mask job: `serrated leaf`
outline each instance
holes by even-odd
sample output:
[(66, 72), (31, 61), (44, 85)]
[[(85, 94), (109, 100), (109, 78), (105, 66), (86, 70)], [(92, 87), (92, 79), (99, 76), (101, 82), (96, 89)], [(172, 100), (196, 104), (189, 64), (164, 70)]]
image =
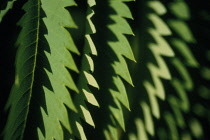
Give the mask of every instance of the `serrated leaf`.
[(78, 111), (78, 113), (74, 113), (70, 116), (76, 121), (76, 125), (74, 127), (73, 134), (78, 138), (82, 140), (86, 140), (87, 139), (80, 119), (82, 119), (87, 123), (95, 128), (95, 124), (92, 118), (91, 113), (86, 105), (86, 101), (92, 105), (100, 107), (99, 106), (98, 102), (96, 99), (94, 95), (89, 88), (89, 86), (91, 86), (99, 89), (99, 86), (92, 74), (93, 71), (94, 73), (94, 62), (91, 56), (92, 55), (97, 55), (97, 52), (94, 44), (91, 37), (91, 34), (94, 34), (96, 31), (95, 27), (92, 22), (91, 19), (94, 14), (94, 11), (92, 10), (92, 6), (95, 5), (95, 1), (91, 0), (93, 1), (88, 1), (88, 5), (86, 19), (86, 24), (85, 41), (81, 65), (81, 73), (79, 78), (78, 87), (80, 91), (80, 94), (75, 95), (74, 101), (77, 105)]
[(13, 8), (13, 5), (16, 0), (7, 0), (9, 1), (5, 2), (6, 4), (6, 6), (3, 10), (0, 6), (1, 9), (0, 10), (0, 23), (1, 23), (4, 17), (8, 12), (9, 10)]
[[(165, 87), (162, 81), (163, 78), (169, 82), (172, 78), (169, 67), (166, 60), (170, 60), (171, 58), (175, 57), (175, 54), (167, 39), (165, 37), (169, 38), (172, 34), (171, 30), (165, 21), (160, 16), (164, 15), (167, 11), (165, 6), (159, 1), (149, 1), (141, 4), (146, 6), (144, 10), (146, 16), (143, 17), (143, 22), (148, 24), (147, 25), (143, 31), (145, 37), (139, 37), (140, 40), (138, 45), (147, 45), (142, 49), (137, 49), (138, 51), (142, 50), (144, 54), (138, 53), (142, 55), (140, 61), (143, 59), (142, 65), (136, 66), (138, 70), (143, 69), (141, 72), (145, 72), (141, 76), (145, 77), (141, 80), (135, 80), (139, 82), (144, 86), (145, 90), (143, 90), (140, 88), (136, 88), (136, 95), (140, 91), (146, 91), (147, 96), (143, 95), (136, 96), (143, 99), (132, 99), (134, 100), (138, 100), (141, 106), (140, 110), (142, 113), (140, 117), (138, 114), (138, 125), (142, 128), (137, 128), (137, 132), (136, 136), (130, 137), (134, 139), (144, 140), (149, 138), (148, 134), (151, 136), (155, 136), (156, 130), (156, 124), (154, 120), (154, 117), (159, 120), (163, 117), (161, 107), (159, 104), (158, 98), (165, 102), (167, 98)], [(151, 76), (143, 76), (147, 74)], [(144, 120), (141, 118), (144, 117)], [(141, 134), (138, 132), (141, 131)], [(152, 54), (152, 58), (150, 57)], [(137, 126), (137, 122), (136, 123)]]
[(151, 20), (155, 27), (157, 32), (161, 34), (162, 35), (171, 35), (171, 32), (169, 28), (166, 24), (167, 23), (163, 23), (165, 22), (155, 14), (148, 14), (147, 17)]
[[(99, 9), (96, 7), (98, 14), (99, 17), (102, 8), (106, 12), (104, 12), (102, 20), (98, 21), (98, 24), (96, 23), (98, 37), (102, 35), (104, 39), (100, 42), (94, 41), (97, 43), (96, 47), (99, 53), (98, 55), (102, 62), (98, 62), (98, 66), (101, 71), (98, 70), (99, 75), (105, 71), (104, 78), (97, 79), (99, 82), (100, 87), (100, 91), (104, 91), (107, 95), (102, 103), (103, 109), (107, 110), (108, 109), (111, 115), (107, 114), (103, 116), (108, 116), (108, 123), (104, 125), (104, 133), (108, 139), (110, 134), (112, 139), (118, 140), (119, 136), (114, 134), (114, 132), (118, 133), (118, 129), (125, 130), (124, 118), (122, 105), (129, 109), (128, 99), (125, 86), (123, 80), (127, 82), (133, 86), (133, 83), (129, 71), (127, 64), (126, 59), (127, 58), (135, 62), (135, 59), (133, 53), (127, 38), (126, 38), (125, 34), (133, 35), (131, 28), (125, 18), (133, 19), (131, 13), (127, 5), (123, 1), (119, 0), (110, 0), (108, 1), (104, 1), (98, 2)], [(112, 133), (109, 126), (112, 126), (113, 135)], [(103, 32), (104, 29), (107, 32)]]
[[(42, 114), (43, 120), (44, 130), (40, 129), (37, 131), (32, 129), (30, 133), (34, 135), (40, 136), (40, 139), (52, 139), (50, 138), (59, 139), (64, 139), (62, 125), (67, 129), (68, 133), (72, 133), (71, 127), (70, 125), (66, 106), (74, 111), (77, 111), (72, 100), (67, 87), (77, 92), (78, 90), (70, 74), (66, 68), (68, 68), (74, 71), (79, 72), (69, 51), (79, 54), (78, 50), (74, 44), (68, 31), (63, 27), (69, 27), (74, 28), (76, 27), (68, 11), (64, 7), (76, 5), (73, 1), (65, 1), (59, 2), (56, 0), (51, 1), (41, 0), (29, 0), (24, 6), (25, 14), (20, 21), (19, 24), (22, 28), (19, 37), (17, 41), (18, 49), (16, 60), (16, 79), (8, 102), (8, 106), (11, 106), (8, 122), (4, 131), (5, 132), (4, 137), (5, 140), (16, 139), (22, 139), (26, 128), (26, 122), (33, 118), (32, 112), (36, 110)], [(40, 123), (34, 123), (33, 128), (39, 127)], [(34, 110), (29, 110), (30, 106), (35, 106)], [(57, 9), (55, 14), (52, 9)], [(60, 17), (66, 17), (61, 19)], [(62, 39), (60, 36), (62, 33)], [(46, 100), (41, 100), (43, 98)], [(44, 132), (44, 134), (40, 134)]]
[(133, 18), (129, 9), (127, 6), (128, 5), (125, 5), (122, 1), (118, 0), (110, 0), (110, 6), (114, 8), (117, 13), (117, 15), (119, 15), (125, 18), (128, 18), (133, 19)]

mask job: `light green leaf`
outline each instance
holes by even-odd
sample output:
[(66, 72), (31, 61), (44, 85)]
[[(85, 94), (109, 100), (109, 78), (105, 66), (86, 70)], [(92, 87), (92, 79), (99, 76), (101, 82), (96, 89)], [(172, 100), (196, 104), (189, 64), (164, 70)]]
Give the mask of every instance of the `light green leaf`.
[[(107, 95), (102, 103), (107, 103), (102, 105), (104, 107), (100, 109), (108, 110), (112, 115), (106, 114), (103, 116), (108, 116), (108, 123), (103, 126), (104, 135), (108, 138), (110, 134), (113, 140), (119, 140), (119, 134), (115, 135), (114, 132), (119, 132), (118, 129), (125, 130), (125, 126), (123, 110), (123, 105), (128, 109), (130, 109), (126, 90), (125, 85), (122, 81), (125, 81), (133, 86), (133, 84), (127, 64), (126, 60), (127, 58), (135, 62), (135, 59), (131, 47), (125, 35), (133, 35), (131, 28), (125, 18), (133, 19), (131, 13), (127, 5), (121, 0), (110, 0), (108, 1), (99, 1), (97, 5), (96, 6), (97, 11), (95, 11), (98, 16), (101, 16), (100, 13), (104, 13), (102, 18), (95, 27), (98, 27), (97, 31), (97, 37), (102, 36), (102, 41), (100, 42), (94, 41), (97, 43), (96, 47), (99, 53), (98, 56), (102, 61), (98, 63), (98, 67), (102, 67), (98, 72), (100, 76), (105, 70), (104, 78), (96, 79), (99, 81), (100, 89), (99, 93), (105, 91), (106, 95)], [(110, 129), (113, 129), (113, 135)], [(106, 29), (106, 32), (102, 31)], [(97, 10), (97, 6), (99, 6)], [(112, 128), (109, 127), (112, 126)]]
[(0, 23), (1, 23), (4, 17), (8, 12), (9, 10), (13, 8), (13, 5), (16, 0), (9, 0), (6, 2), (4, 3), (7, 3), (5, 9), (1, 9), (0, 12)]
[(193, 67), (198, 67), (199, 64), (198, 63), (190, 50), (185, 42), (179, 39), (173, 38), (175, 39), (173, 39), (170, 41), (174, 48), (175, 49), (179, 51), (179, 54), (181, 54), (185, 61), (186, 65)]
[(151, 7), (158, 15), (162, 15), (166, 13), (167, 11), (164, 5), (159, 1), (150, 1), (147, 3), (148, 7)]
[(174, 118), (170, 113), (166, 112), (165, 111), (164, 118), (168, 126), (169, 132), (168, 132), (170, 137), (169, 138), (169, 139), (178, 140), (179, 138), (179, 136), (177, 128), (175, 124), (176, 124)]
[(195, 40), (193, 35), (189, 28), (185, 22), (180, 20), (169, 20), (168, 23), (169, 25), (181, 38), (188, 43), (195, 43)]
[(146, 128), (146, 129), (148, 133), (152, 136), (154, 136), (154, 130), (155, 132), (154, 127), (154, 126), (152, 118), (152, 115), (149, 107), (144, 101), (143, 103), (142, 101), (141, 106), (143, 110), (144, 118), (145, 122), (144, 120)]
[(181, 1), (174, 1), (176, 2), (171, 2), (173, 3), (169, 4), (169, 8), (170, 8), (172, 13), (178, 18), (180, 19), (187, 20), (190, 18), (190, 12), (188, 7), (186, 3), (187, 2)]
[(95, 128), (95, 124), (92, 118), (91, 113), (88, 108), (85, 101), (86, 101), (92, 105), (100, 107), (99, 106), (98, 102), (96, 99), (94, 95), (88, 87), (89, 85), (98, 89), (99, 89), (99, 86), (92, 74), (93, 71), (94, 73), (94, 62), (91, 56), (92, 55), (97, 55), (97, 52), (94, 44), (91, 37), (91, 34), (94, 34), (96, 31), (95, 27), (92, 22), (91, 19), (94, 14), (94, 11), (92, 10), (92, 6), (95, 5), (95, 1), (91, 0), (93, 1), (88, 1), (89, 6), (88, 4), (86, 19), (86, 31), (84, 37), (85, 35), (85, 42), (84, 46), (82, 59), (81, 63), (81, 67), (80, 71), (81, 71), (79, 78), (78, 85), (77, 83), (80, 93), (76, 95), (75, 94), (74, 101), (78, 109), (78, 113), (72, 113), (71, 116), (76, 123), (73, 130), (73, 134), (78, 138), (82, 140), (86, 140), (87, 139), (80, 119), (82, 119), (87, 123)]
[(138, 118), (138, 119), (135, 120), (136, 127), (137, 131), (137, 137), (133, 136), (135, 135), (130, 134), (129, 140), (133, 140), (131, 139), (138, 140), (148, 140), (148, 138), (145, 128), (144, 124), (142, 120)]
[(195, 138), (201, 138), (203, 135), (203, 130), (201, 129), (203, 129), (200, 122), (198, 122), (200, 121), (194, 118), (193, 118), (190, 120), (189, 121), (190, 128), (192, 133)]

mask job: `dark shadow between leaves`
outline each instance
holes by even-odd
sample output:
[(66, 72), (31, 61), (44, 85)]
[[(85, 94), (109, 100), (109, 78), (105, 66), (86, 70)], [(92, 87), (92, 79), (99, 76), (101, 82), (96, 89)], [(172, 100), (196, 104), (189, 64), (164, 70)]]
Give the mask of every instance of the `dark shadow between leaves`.
[(41, 108), (43, 108), (46, 114), (48, 114), (45, 96), (45, 93), (43, 87), (44, 87), (53, 92), (53, 88), (50, 81), (46, 71), (52, 73), (51, 67), (47, 57), (45, 53), (51, 53), (50, 48), (48, 43), (45, 37), (48, 33), (47, 29), (42, 19), (46, 16), (43, 10), (41, 8), (41, 15), (39, 37), (39, 43), (38, 52), (35, 71), (34, 80), (34, 85), (33, 85), (31, 101), (29, 109), (29, 113), (28, 117), (25, 131), (24, 135), (24, 139), (26, 140), (30, 139), (31, 140), (37, 140), (38, 138), (37, 128), (40, 128), (41, 132), (45, 137), (45, 130), (42, 113), (41, 112)]

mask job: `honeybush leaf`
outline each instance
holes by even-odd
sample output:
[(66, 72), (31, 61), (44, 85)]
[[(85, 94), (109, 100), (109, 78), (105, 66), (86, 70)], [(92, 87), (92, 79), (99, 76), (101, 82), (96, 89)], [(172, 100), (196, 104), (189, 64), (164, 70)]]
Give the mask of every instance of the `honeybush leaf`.
[[(74, 1), (59, 1), (55, 0), (51, 1), (41, 0), (29, 0), (23, 7), (26, 13), (18, 23), (22, 28), (19, 37), (17, 41), (18, 49), (16, 60), (16, 77), (7, 106), (10, 107), (9, 117), (4, 132), (4, 140), (17, 139), (21, 139), (28, 136), (31, 138), (32, 135), (34, 139), (44, 138), (45, 139), (63, 139), (64, 137), (63, 129), (65, 128), (70, 134), (72, 131), (69, 121), (67, 110), (70, 109), (76, 112), (77, 110), (71, 98), (70, 93), (67, 87), (73, 91), (78, 93), (78, 90), (68, 70), (78, 72), (78, 70), (71, 55), (70, 51), (74, 53), (79, 54), (78, 50), (74, 44), (70, 34), (65, 28), (77, 28), (69, 13), (65, 8), (68, 6), (75, 6)], [(42, 117), (42, 121), (30, 124), (30, 130), (28, 130), (26, 124), (34, 121), (34, 120), (38, 121)]]

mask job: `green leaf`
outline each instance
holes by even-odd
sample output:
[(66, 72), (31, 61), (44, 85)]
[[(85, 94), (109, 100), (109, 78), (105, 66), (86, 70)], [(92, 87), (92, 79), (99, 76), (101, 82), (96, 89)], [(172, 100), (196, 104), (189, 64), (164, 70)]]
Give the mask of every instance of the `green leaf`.
[(93, 1), (88, 1), (88, 5), (86, 19), (86, 25), (85, 42), (83, 50), (83, 54), (81, 63), (81, 67), (80, 71), (81, 71), (77, 85), (80, 92), (74, 97), (74, 102), (78, 111), (79, 112), (73, 113), (71, 113), (71, 122), (73, 125), (73, 135), (78, 138), (82, 140), (86, 140), (87, 139), (80, 119), (82, 119), (87, 123), (92, 126), (95, 127), (95, 125), (91, 115), (91, 113), (88, 108), (85, 101), (86, 101), (92, 105), (100, 107), (99, 106), (98, 102), (96, 99), (94, 95), (89, 88), (89, 84), (91, 86), (99, 89), (98, 83), (96, 81), (92, 74), (94, 71), (94, 62), (91, 56), (93, 55), (97, 56), (97, 52), (94, 44), (92, 40), (91, 35), (95, 33), (96, 31), (95, 27), (91, 20), (91, 19), (94, 14), (94, 12), (91, 7), (95, 5), (95, 1), (91, 0)]
[(167, 126), (168, 124), (169, 133), (168, 131), (169, 135), (169, 138), (174, 140), (178, 140), (180, 136), (179, 136), (177, 128), (175, 124), (176, 124), (174, 118), (170, 113), (166, 112), (164, 115), (164, 119), (165, 119)]
[[(170, 70), (166, 60), (172, 59), (175, 55), (173, 50), (169, 43), (165, 38), (165, 37), (169, 38), (172, 34), (171, 30), (165, 21), (164, 21), (161, 16), (167, 13), (165, 6), (159, 1), (150, 1), (146, 2), (141, 2), (142, 6), (145, 6), (144, 11), (145, 16), (141, 17), (143, 18), (143, 23), (144, 27), (139, 29), (143, 30), (141, 33), (145, 35), (143, 36), (138, 35), (136, 39), (141, 40), (135, 44), (139, 46), (136, 46), (143, 49), (135, 49), (140, 52), (135, 53), (141, 55), (137, 61), (141, 61), (141, 65), (134, 66), (136, 72), (143, 72), (138, 76), (134, 73), (135, 80), (134, 81), (139, 83), (140, 86), (142, 83), (143, 87), (136, 87), (132, 91), (137, 94), (135, 99), (132, 100), (141, 104), (138, 113), (136, 117), (132, 117), (134, 120), (137, 116), (139, 121), (134, 121), (138, 128), (136, 129), (137, 133), (136, 136), (130, 133), (129, 139), (137, 139), (142, 140), (149, 139), (149, 136), (155, 136), (156, 130), (156, 124), (154, 118), (159, 120), (163, 117), (162, 112), (161, 106), (159, 104), (158, 99), (162, 100), (165, 103), (167, 95), (166, 88), (163, 83), (161, 79), (167, 80), (168, 83), (172, 78)], [(135, 102), (131, 108), (136, 109), (136, 104)], [(139, 51), (143, 51), (143, 53)]]
[[(16, 60), (16, 77), (7, 106), (11, 107), (8, 120), (4, 132), (4, 140), (17, 139), (22, 139), (25, 131), (29, 131), (26, 128), (26, 123), (33, 121), (34, 113), (39, 112), (40, 116), (38, 117), (43, 117), (43, 124), (40, 122), (31, 126), (30, 128), (40, 128), (39, 131), (31, 129), (29, 132), (37, 137), (48, 139), (54, 138), (55, 139), (64, 139), (63, 126), (67, 129), (68, 133), (72, 133), (67, 110), (70, 109), (74, 111), (77, 111), (69, 93), (67, 87), (75, 92), (79, 92), (67, 68), (72, 71), (79, 72), (69, 51), (79, 54), (78, 50), (74, 44), (70, 34), (64, 27), (77, 28), (69, 13), (64, 7), (75, 5), (74, 1), (70, 1), (66, 0), (61, 2), (56, 0), (51, 1), (43, 0), (29, 0), (22, 8), (27, 12), (18, 23), (22, 28), (19, 37), (17, 41), (18, 49)], [(27, 132), (26, 135), (30, 135)]]
[[(103, 93), (103, 95), (98, 95), (98, 101), (101, 102), (101, 110), (106, 110), (103, 116), (109, 116), (105, 120), (102, 126), (103, 126), (104, 135), (108, 138), (113, 139), (119, 139), (118, 133), (118, 129), (125, 130), (125, 124), (124, 120), (123, 107), (125, 107), (130, 110), (126, 89), (123, 80), (133, 86), (133, 83), (129, 71), (127, 64), (126, 59), (131, 59), (129, 60), (135, 61), (135, 59), (130, 45), (125, 35), (133, 35), (131, 28), (125, 18), (133, 19), (130, 11), (127, 5), (121, 0), (110, 0), (108, 1), (99, 1), (96, 6), (95, 11), (97, 16), (101, 18), (101, 20), (95, 20), (95, 23), (97, 31), (96, 35), (93, 41), (96, 45), (98, 51), (98, 55), (97, 60), (102, 60), (96, 63), (96, 73), (98, 74), (98, 78), (102, 73), (106, 74), (101, 78), (96, 79), (100, 86), (99, 94)], [(96, 39), (100, 37), (102, 39)], [(118, 134), (113, 134), (116, 132)]]
[(192, 120), (189, 120), (190, 127), (192, 134), (195, 138), (199, 138), (202, 137), (203, 133), (202, 127), (199, 121), (200, 120), (198, 120), (194, 118), (190, 119)]
[[(149, 82), (145, 80), (144, 83), (144, 85), (149, 95), (150, 101), (152, 105), (152, 109), (153, 115), (154, 115), (158, 118), (160, 117), (159, 113), (159, 109), (157, 104), (155, 100), (156, 97), (152, 97), (155, 96), (156, 96), (163, 100), (165, 99), (165, 93), (160, 77), (166, 79), (171, 79), (170, 73), (162, 57), (162, 55), (170, 57), (174, 56), (174, 54), (168, 43), (163, 39), (160, 33), (162, 33), (161, 32), (155, 29), (149, 29), (148, 31), (155, 40), (157, 44), (149, 44), (149, 47), (157, 62), (158, 66), (158, 67), (155, 65), (151, 63), (148, 63), (147, 66), (151, 74), (153, 82), (154, 82), (154, 86), (149, 83)], [(163, 29), (162, 31), (164, 31)]]
[[(208, 131), (210, 127), (210, 113), (209, 109), (210, 91), (209, 85), (210, 75), (210, 66), (209, 34), (210, 13), (208, 2), (201, 3), (194, 1), (176, 0), (172, 1), (160, 0), (137, 1), (133, 0), (108, 0), (102, 1), (89, 0), (85, 1), (63, 0), (0, 0), (0, 18), (1, 34), (0, 45), (3, 46), (0, 72), (1, 86), (0, 90), (2, 94), (0, 98), (1, 106), (5, 104), (3, 100), (7, 97), (10, 83), (14, 81), (5, 109), (5, 114), (0, 107), (0, 129), (5, 126), (0, 139), (9, 140), (20, 140), (24, 139), (37, 140), (80, 140), (95, 139), (118, 140), (122, 139), (141, 140), (157, 139), (162, 140), (191, 140), (208, 139)], [(15, 68), (11, 67), (13, 56), (6, 53), (12, 53), (16, 50)], [(15, 45), (11, 45), (20, 29), (21, 29)], [(18, 23), (12, 17), (18, 17), (25, 11)], [(10, 19), (2, 22), (7, 15)], [(8, 114), (7, 122), (3, 122)], [(14, 70), (16, 75), (12, 78)], [(16, 23), (20, 27), (15, 27)]]
[(198, 67), (199, 65), (192, 53), (189, 48), (185, 42), (179, 39), (175, 38), (170, 41), (174, 48), (175, 49), (180, 52), (178, 53), (181, 54), (185, 61), (185, 64), (192, 67)]
[(138, 118), (139, 119), (135, 119), (135, 123), (137, 131), (137, 136), (131, 133), (130, 135), (129, 133), (129, 140), (148, 140), (148, 137), (145, 129), (146, 129), (142, 120)]
[(170, 83), (172, 87), (171, 89), (169, 85), (169, 92), (166, 100), (169, 104), (171, 109), (165, 110), (164, 118), (169, 129), (169, 131), (162, 132), (171, 139), (178, 139), (182, 136), (182, 139), (191, 139), (192, 135), (188, 128), (191, 124), (187, 122), (186, 116), (191, 115), (190, 110), (192, 106), (189, 99), (192, 94), (188, 94), (193, 90), (194, 86), (194, 81), (193, 83), (192, 75), (188, 69), (189, 67), (196, 68), (199, 66), (197, 61), (191, 52), (189, 43), (193, 43), (194, 39), (189, 25), (184, 21), (190, 19), (189, 11), (188, 7), (184, 1), (176, 2), (171, 2), (169, 5), (172, 14), (173, 14), (177, 17), (173, 19), (169, 18), (168, 21), (170, 27), (174, 34), (169, 41), (174, 50), (176, 56), (170, 60), (171, 65), (170, 65), (173, 70), (171, 75), (172, 79)]
[(107, 25), (108, 29), (116, 36), (117, 41), (108, 41), (109, 46), (113, 51), (117, 57), (119, 61), (114, 61), (112, 65), (113, 68), (115, 72), (118, 76), (117, 77), (113, 76), (112, 77), (113, 82), (114, 84), (117, 88), (118, 89), (114, 90), (109, 87), (109, 92), (110, 92), (117, 107), (118, 108), (110, 106), (109, 108), (117, 122), (118, 122), (123, 130), (125, 130), (125, 126), (122, 108), (119, 102), (119, 101), (128, 109), (130, 109), (128, 101), (128, 99), (126, 91), (122, 81), (120, 78), (121, 77), (130, 84), (133, 85), (133, 83), (125, 60), (124, 56), (133, 61), (135, 61), (130, 45), (124, 34), (128, 34), (133, 35), (133, 33), (129, 25), (125, 19), (123, 17), (129, 18), (132, 19), (132, 16), (129, 9), (128, 8), (123, 2), (119, 1), (110, 1), (109, 5), (112, 9), (116, 11), (116, 14), (110, 14), (109, 16), (109, 20), (114, 22), (114, 24), (111, 24)]
[(172, 13), (178, 18), (181, 19), (186, 20), (190, 19), (190, 11), (186, 3), (187, 2), (181, 1), (175, 1), (177, 2), (173, 2), (169, 4), (169, 8), (170, 8)]
[(8, 12), (9, 10), (13, 8), (13, 5), (16, 0), (6, 0), (8, 1), (3, 4), (6, 4), (6, 8), (5, 6), (3, 10), (2, 7), (3, 6), (0, 6), (1, 10), (0, 8), (0, 23), (1, 23), (4, 17)]
[(142, 101), (141, 106), (143, 110), (144, 118), (145, 122), (144, 120), (146, 128), (146, 129), (148, 133), (152, 136), (154, 136), (155, 131), (154, 128), (154, 124), (152, 118), (152, 116), (150, 108), (147, 104), (148, 103), (143, 102)]
[(195, 41), (195, 40), (192, 33), (189, 28), (187, 24), (183, 21), (177, 20), (169, 20), (168, 23), (171, 28), (179, 35), (180, 35), (181, 38), (185, 41), (189, 43), (194, 43)]
[(166, 13), (167, 11), (164, 5), (159, 1), (151, 1), (147, 3), (148, 7), (152, 8), (158, 15), (162, 15)]

